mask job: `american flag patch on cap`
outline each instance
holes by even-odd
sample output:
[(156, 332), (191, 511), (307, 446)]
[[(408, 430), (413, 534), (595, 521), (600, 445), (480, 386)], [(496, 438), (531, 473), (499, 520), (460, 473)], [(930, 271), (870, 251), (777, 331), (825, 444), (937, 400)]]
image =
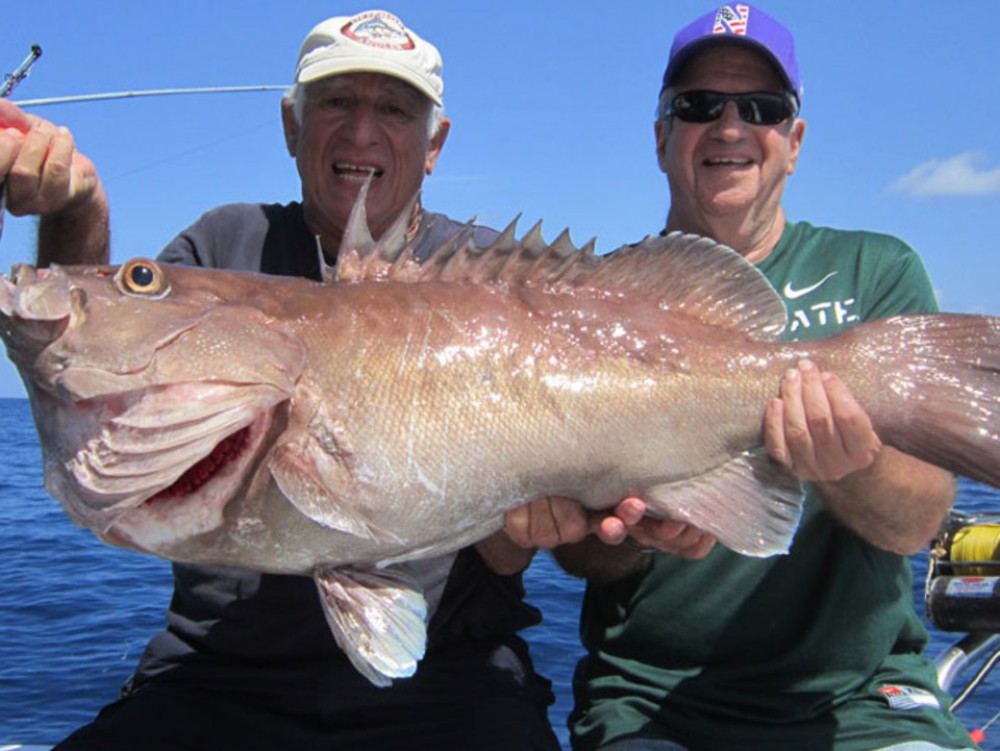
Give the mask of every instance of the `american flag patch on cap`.
[(716, 14), (712, 34), (726, 34), (745, 35), (750, 9), (748, 5), (728, 5), (720, 7)]

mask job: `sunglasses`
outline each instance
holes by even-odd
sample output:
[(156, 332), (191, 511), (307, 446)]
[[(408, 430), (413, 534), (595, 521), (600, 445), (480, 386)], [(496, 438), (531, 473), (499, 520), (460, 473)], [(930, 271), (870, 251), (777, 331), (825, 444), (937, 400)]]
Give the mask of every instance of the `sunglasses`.
[(673, 115), (682, 121), (692, 123), (706, 123), (720, 119), (727, 103), (731, 101), (736, 103), (740, 118), (745, 122), (752, 125), (776, 125), (795, 115), (798, 109), (796, 99), (789, 93), (754, 92), (750, 93), (734, 94), (703, 90), (695, 90), (678, 93), (672, 100), (664, 116)]

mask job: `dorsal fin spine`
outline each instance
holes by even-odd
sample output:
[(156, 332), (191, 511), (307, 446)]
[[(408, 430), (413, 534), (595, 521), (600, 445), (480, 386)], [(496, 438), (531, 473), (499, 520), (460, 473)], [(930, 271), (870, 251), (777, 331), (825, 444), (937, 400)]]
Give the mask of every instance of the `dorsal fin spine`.
[(361, 192), (350, 217), (350, 245), (338, 255), (337, 279), (344, 282), (385, 281), (414, 283), (437, 281), (474, 284), (530, 287), (554, 294), (572, 294), (579, 298), (626, 299), (641, 295), (659, 299), (660, 307), (712, 324), (739, 331), (759, 340), (772, 340), (782, 332), (787, 320), (784, 304), (762, 273), (738, 254), (708, 238), (674, 232), (666, 236), (649, 236), (636, 245), (624, 246), (603, 257), (595, 254), (593, 239), (582, 250), (574, 246), (566, 229), (550, 246), (544, 242), (539, 221), (517, 242), (515, 233), (516, 219), (486, 248), (474, 244), (475, 226), (467, 223), (418, 263), (414, 251), (426, 237), (425, 228), (398, 249), (398, 235), (374, 252), (370, 234), (355, 227), (364, 215), (361, 202), (368, 185)]

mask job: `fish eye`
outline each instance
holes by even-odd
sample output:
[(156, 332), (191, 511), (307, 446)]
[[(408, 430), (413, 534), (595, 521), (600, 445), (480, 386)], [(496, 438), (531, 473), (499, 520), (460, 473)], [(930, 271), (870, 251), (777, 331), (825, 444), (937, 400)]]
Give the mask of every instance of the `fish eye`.
[(164, 273), (158, 264), (147, 259), (134, 259), (123, 264), (119, 270), (115, 280), (120, 290), (127, 295), (157, 298), (162, 297), (168, 293), (170, 288)]

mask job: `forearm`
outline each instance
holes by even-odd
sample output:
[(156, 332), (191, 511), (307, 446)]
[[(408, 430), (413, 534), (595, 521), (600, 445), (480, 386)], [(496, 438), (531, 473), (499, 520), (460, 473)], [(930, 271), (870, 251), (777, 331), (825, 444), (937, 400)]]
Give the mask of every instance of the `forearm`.
[(954, 499), (956, 479), (949, 473), (885, 445), (872, 465), (835, 482), (816, 482), (817, 487), (828, 509), (842, 523), (874, 546), (903, 555), (911, 555), (923, 549), (938, 531)]
[(39, 219), (37, 261), (39, 268), (55, 263), (69, 265), (79, 264), (84, 265), (104, 264), (108, 262), (110, 240), (108, 203), (103, 187), (98, 181), (92, 193), (54, 213), (42, 215)]

